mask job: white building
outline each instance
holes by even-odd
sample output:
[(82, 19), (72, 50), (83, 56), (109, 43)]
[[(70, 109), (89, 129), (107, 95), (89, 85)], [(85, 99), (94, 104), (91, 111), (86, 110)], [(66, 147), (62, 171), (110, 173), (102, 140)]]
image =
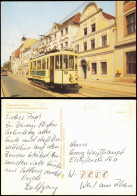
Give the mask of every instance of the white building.
[(47, 50), (57, 49), (61, 50), (62, 49), (66, 49), (73, 50), (72, 45), (72, 41), (75, 36), (77, 33), (79, 29), (79, 23), (81, 15), (82, 14), (78, 13), (76, 14), (63, 23), (62, 24), (54, 23), (52, 28), (51, 33), (44, 38)]
[(54, 23), (51, 31), (50, 34), (46, 35), (44, 38), (37, 43), (35, 44), (31, 47), (32, 57), (33, 59), (35, 56), (39, 56), (46, 53), (47, 52), (51, 50), (60, 50), (62, 49), (73, 50), (72, 45), (72, 41), (75, 36), (77, 33), (79, 29), (79, 23), (81, 15), (82, 14), (78, 13), (76, 14), (63, 23), (62, 24)]

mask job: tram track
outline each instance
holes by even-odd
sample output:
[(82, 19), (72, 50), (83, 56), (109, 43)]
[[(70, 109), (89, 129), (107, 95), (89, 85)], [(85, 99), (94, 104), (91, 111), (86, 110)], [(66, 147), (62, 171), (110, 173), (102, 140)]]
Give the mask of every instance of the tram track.
[(52, 89), (50, 86), (48, 89), (48, 86), (43, 86), (37, 83), (31, 82), (30, 83), (30, 84), (37, 87), (42, 89), (46, 91), (48, 91), (48, 93), (52, 95), (55, 95), (61, 97), (86, 97), (88, 96), (81, 94), (83, 93), (78, 93), (74, 94), (76, 93), (70, 94), (72, 93), (68, 94), (56, 92), (52, 92), (50, 91), (49, 93), (49, 90), (53, 90)]

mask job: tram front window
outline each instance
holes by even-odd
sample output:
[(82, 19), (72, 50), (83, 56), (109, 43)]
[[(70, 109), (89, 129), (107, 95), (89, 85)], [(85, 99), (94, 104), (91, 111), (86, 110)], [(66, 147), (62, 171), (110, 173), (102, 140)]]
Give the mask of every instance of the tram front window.
[(69, 58), (69, 67), (70, 69), (74, 69), (74, 56), (70, 55)]
[(55, 69), (59, 69), (59, 55), (56, 55), (55, 58)]
[(63, 69), (68, 69), (68, 55), (64, 55), (63, 58)]

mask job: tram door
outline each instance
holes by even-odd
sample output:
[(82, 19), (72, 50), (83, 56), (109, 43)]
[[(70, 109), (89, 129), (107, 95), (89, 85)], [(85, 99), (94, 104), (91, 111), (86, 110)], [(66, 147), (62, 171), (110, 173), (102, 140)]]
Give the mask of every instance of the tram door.
[(50, 82), (54, 83), (54, 56), (51, 56), (50, 59)]

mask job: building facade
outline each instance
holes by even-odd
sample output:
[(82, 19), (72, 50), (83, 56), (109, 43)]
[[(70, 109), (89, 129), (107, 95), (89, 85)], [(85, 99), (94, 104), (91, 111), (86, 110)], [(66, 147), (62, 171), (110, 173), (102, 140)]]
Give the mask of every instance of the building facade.
[(77, 34), (73, 40), (72, 45), (75, 51), (78, 52), (79, 56), (78, 63), (79, 78), (85, 79), (102, 80), (114, 80), (114, 45), (115, 23), (115, 17), (112, 16), (102, 11), (102, 10), (96, 3), (92, 2), (87, 5), (83, 11), (81, 17), (79, 30)]
[(22, 39), (22, 43), (20, 47), (20, 51), (19, 62), (19, 72), (24, 75), (26, 75), (28, 71), (28, 65), (31, 55), (31, 46), (35, 43), (39, 41), (39, 40), (28, 38), (23, 37)]
[(14, 59), (12, 69), (12, 73), (16, 74), (17, 72), (18, 74), (19, 64), (19, 59), (20, 49), (19, 47), (16, 51), (15, 49), (14, 55)]
[(18, 73), (19, 63), (19, 57), (20, 49), (19, 48), (13, 52), (10, 59), (12, 73), (14, 74)]
[(116, 35), (115, 60), (115, 68), (116, 80), (125, 81), (135, 82), (136, 80), (136, 1), (116, 1)]
[(46, 46), (45, 49), (47, 51), (56, 49), (58, 50), (62, 50), (66, 49), (69, 50), (73, 50), (72, 45), (72, 41), (77, 33), (79, 29), (79, 24), (81, 15), (82, 14), (78, 13), (76, 14), (61, 24), (55, 23), (54, 23), (51, 31), (48, 35), (44, 37), (44, 45)]

